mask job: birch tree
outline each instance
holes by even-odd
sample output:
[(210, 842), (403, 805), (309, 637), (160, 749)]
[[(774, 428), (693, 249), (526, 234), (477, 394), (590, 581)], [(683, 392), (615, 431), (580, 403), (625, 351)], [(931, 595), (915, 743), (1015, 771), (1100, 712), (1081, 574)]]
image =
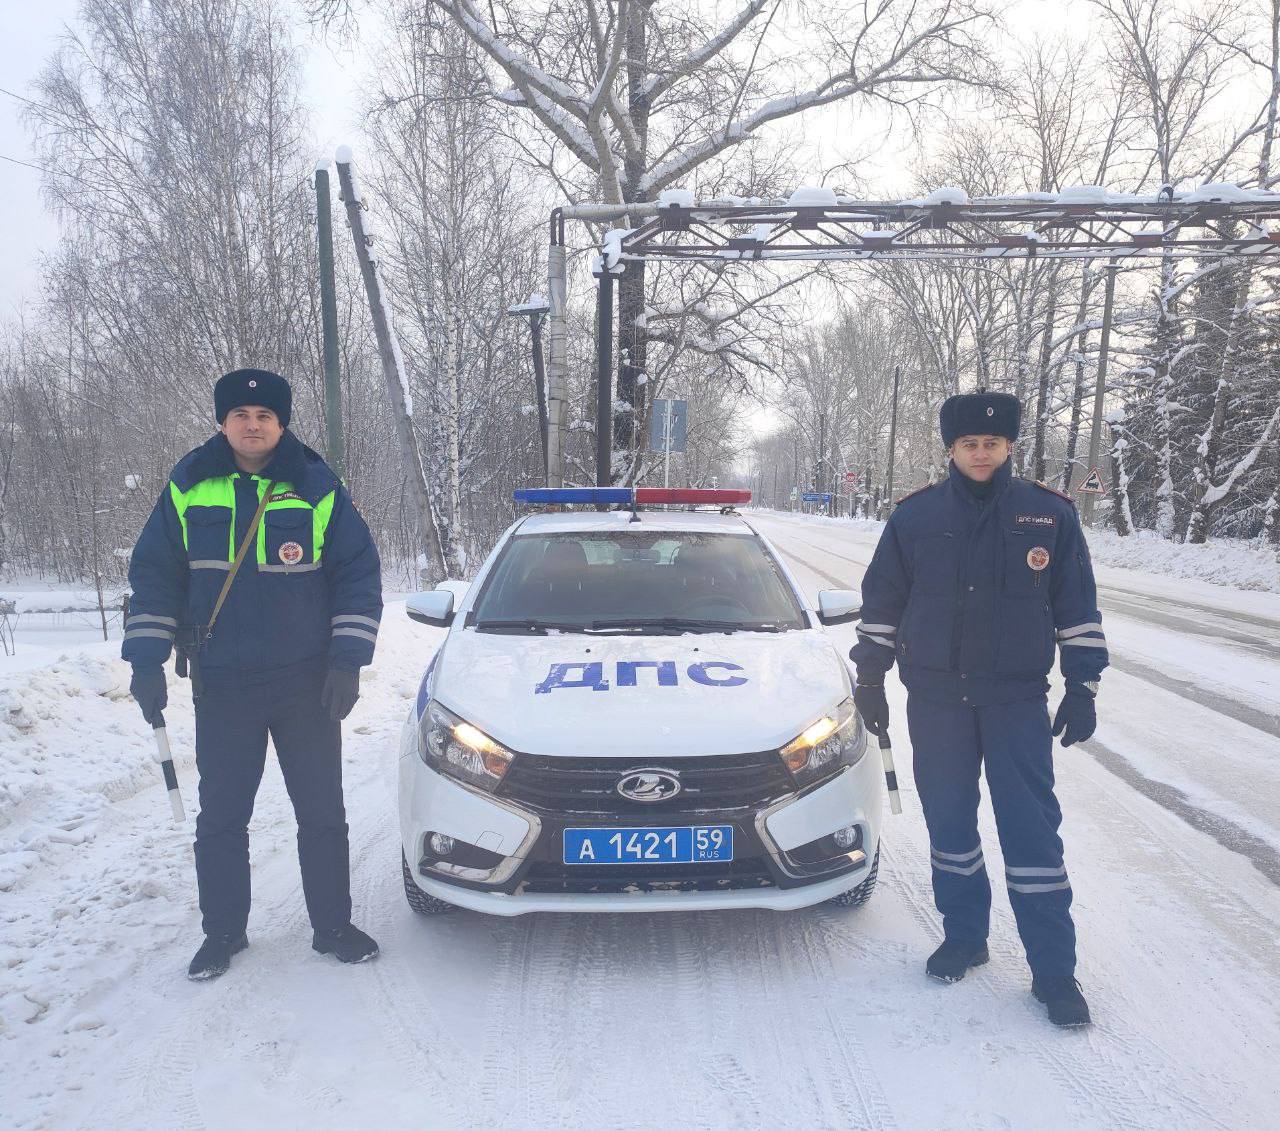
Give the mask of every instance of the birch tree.
[(388, 6), (389, 31), (375, 85), (368, 93), (365, 118), (370, 137), (371, 186), (382, 222), (381, 255), (398, 320), (409, 378), (428, 409), (423, 455), (433, 494), (440, 502), (441, 532), (447, 558), (482, 553), (510, 514), (511, 489), (539, 477), (540, 449), (535, 412), (527, 417), (522, 410), (533, 401), (527, 322), (507, 316), (507, 307), (543, 286), (534, 267), (535, 229), (541, 229), (546, 211), (530, 207), (539, 190), (521, 175), (499, 111), (484, 95), (485, 73), (474, 45), (425, 1)]

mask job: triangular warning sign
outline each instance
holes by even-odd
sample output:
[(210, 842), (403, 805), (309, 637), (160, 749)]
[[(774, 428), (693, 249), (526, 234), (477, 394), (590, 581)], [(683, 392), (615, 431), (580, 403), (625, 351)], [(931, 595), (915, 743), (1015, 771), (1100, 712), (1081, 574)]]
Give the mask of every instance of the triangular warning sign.
[(1102, 495), (1106, 494), (1107, 488), (1098, 469), (1094, 467), (1076, 489), (1077, 493), (1086, 493)]

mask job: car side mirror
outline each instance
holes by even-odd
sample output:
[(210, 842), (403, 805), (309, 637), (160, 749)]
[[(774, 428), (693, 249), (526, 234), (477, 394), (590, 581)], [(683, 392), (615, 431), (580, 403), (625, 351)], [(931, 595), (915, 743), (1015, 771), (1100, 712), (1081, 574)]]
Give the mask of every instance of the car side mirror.
[(825, 625), (837, 625), (851, 622), (860, 615), (860, 593), (852, 590), (823, 590), (818, 592), (818, 619)]
[(454, 594), (454, 609), (459, 608), (470, 590), (470, 583), (465, 581), (453, 579), (445, 579), (434, 586), (435, 591), (447, 591)]
[(437, 627), (447, 627), (453, 622), (455, 599), (455, 594), (450, 590), (436, 590), (414, 593), (406, 598), (406, 611), (411, 620)]

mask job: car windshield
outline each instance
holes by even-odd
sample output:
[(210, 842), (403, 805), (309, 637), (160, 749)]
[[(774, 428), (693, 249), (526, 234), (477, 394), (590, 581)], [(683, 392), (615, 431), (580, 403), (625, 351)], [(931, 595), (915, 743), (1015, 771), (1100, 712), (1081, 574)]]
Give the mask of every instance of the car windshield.
[(470, 620), (479, 630), (512, 633), (557, 631), (658, 633), (732, 631), (772, 632), (805, 628), (802, 611), (791, 588), (758, 538), (749, 534), (637, 530), (633, 531), (532, 533), (513, 537), (502, 550), (478, 596)]

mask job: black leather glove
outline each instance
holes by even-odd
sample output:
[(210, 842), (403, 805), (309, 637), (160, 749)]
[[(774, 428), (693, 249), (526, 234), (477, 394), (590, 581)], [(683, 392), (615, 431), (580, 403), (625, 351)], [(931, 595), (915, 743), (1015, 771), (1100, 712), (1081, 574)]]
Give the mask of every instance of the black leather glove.
[(1053, 735), (1062, 735), (1062, 745), (1066, 747), (1090, 739), (1096, 728), (1096, 710), (1094, 697), (1088, 688), (1075, 684), (1068, 684), (1054, 719), (1052, 731)]
[(359, 669), (334, 667), (329, 670), (321, 695), (321, 704), (332, 720), (339, 721), (346, 718), (350, 713), (359, 697)]
[(856, 707), (868, 731), (877, 736), (886, 734), (889, 721), (889, 712), (885, 690), (883, 685), (864, 684), (860, 682), (855, 687), (854, 697)]
[(130, 687), (131, 695), (139, 705), (145, 721), (154, 727), (162, 725), (162, 711), (167, 705), (167, 685), (163, 666), (154, 666), (134, 667)]

